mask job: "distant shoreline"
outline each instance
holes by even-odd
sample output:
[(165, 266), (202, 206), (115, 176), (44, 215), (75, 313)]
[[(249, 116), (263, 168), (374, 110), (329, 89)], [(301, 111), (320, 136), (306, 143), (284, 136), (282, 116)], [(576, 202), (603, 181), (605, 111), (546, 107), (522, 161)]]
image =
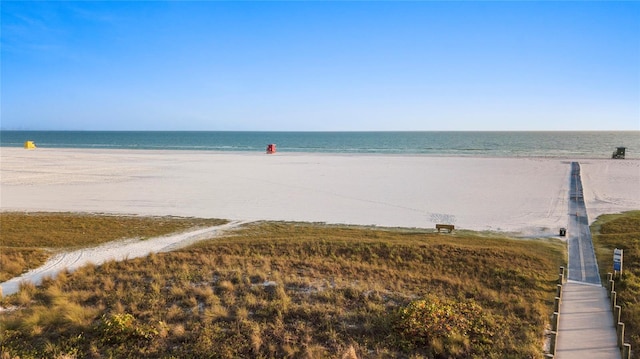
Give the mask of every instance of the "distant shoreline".
[[(415, 158), (466, 158), (489, 159), (510, 159), (553, 160), (571, 161), (602, 160), (608, 160), (611, 158), (605, 157), (587, 157), (563, 156), (536, 156), (532, 155), (512, 156), (503, 156), (481, 155), (414, 153), (388, 153), (366, 152), (307, 152), (279, 151), (274, 154), (266, 154), (264, 150), (246, 151), (216, 150), (172, 149), (122, 148), (90, 148), (68, 147), (44, 147), (38, 146), (32, 151), (45, 152), (53, 151), (68, 152), (77, 152), (98, 154), (102, 152), (108, 152), (126, 154), (160, 154), (164, 153), (168, 154), (199, 155), (225, 155), (248, 156), (287, 156), (294, 157), (298, 156), (341, 157), (387, 157), (391, 158), (396, 157), (400, 158), (404, 157)], [(17, 149), (24, 150), (21, 146), (0, 146), (0, 150), (5, 149)], [(627, 158), (626, 161), (639, 161), (640, 158)]]
[(242, 152), (264, 152), (268, 144), (276, 144), (277, 152), (300, 153), (396, 154), (477, 157), (519, 157), (564, 158), (609, 158), (617, 146), (628, 147), (627, 158), (640, 158), (640, 131), (476, 131), (453, 131), (325, 132), (191, 131), (1, 131), (0, 136), (0, 147), (22, 147), (27, 140), (34, 141), (36, 145), (42, 148), (134, 149), (159, 150)]

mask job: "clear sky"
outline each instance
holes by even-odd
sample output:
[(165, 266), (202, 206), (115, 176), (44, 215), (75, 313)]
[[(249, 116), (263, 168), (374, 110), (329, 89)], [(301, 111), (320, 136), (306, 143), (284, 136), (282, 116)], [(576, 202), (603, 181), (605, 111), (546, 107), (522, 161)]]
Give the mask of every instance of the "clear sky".
[(93, 2), (1, 1), (1, 128), (43, 130), (280, 130), (303, 131), (398, 130), (640, 130), (640, 2), (591, 1), (545, 2), (340, 2)]

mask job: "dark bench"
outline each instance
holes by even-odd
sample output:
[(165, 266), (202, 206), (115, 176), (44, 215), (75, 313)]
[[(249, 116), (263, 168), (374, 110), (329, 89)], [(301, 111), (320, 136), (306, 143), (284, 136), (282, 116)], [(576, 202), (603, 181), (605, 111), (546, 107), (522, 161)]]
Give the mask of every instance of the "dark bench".
[(449, 234), (450, 233), (455, 229), (454, 225), (446, 224), (436, 224), (436, 228), (438, 232), (441, 232), (441, 230), (447, 230)]

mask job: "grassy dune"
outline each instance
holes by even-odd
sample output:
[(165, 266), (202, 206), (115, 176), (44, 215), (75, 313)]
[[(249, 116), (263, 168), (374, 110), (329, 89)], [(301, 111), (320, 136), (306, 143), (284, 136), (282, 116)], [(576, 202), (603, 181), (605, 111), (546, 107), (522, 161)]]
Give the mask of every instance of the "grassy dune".
[(617, 294), (617, 300), (622, 309), (621, 321), (625, 322), (625, 342), (630, 343), (634, 353), (634, 358), (640, 358), (640, 211), (634, 211), (621, 214), (605, 215), (598, 218), (591, 228), (602, 278), (605, 283), (607, 273), (613, 272), (613, 248), (619, 248), (624, 250), (623, 267), (624, 275), (616, 280), (615, 287)]
[(19, 275), (25, 271), (40, 266), (49, 258), (51, 251), (56, 249), (91, 246), (119, 239), (139, 237), (144, 238), (163, 235), (195, 227), (224, 224), (226, 220), (170, 217), (147, 217), (62, 213), (32, 213), (0, 212), (0, 282)]
[(85, 267), (73, 273), (64, 273), (54, 280), (46, 280), (40, 288), (24, 284), (18, 294), (2, 299), (2, 306), (15, 306), (19, 309), (0, 313), (2, 328), (0, 348), (6, 357), (167, 358), (301, 357), (314, 358), (542, 358), (543, 334), (552, 310), (558, 267), (563, 264), (564, 248), (560, 242), (541, 240), (520, 240), (460, 233), (449, 235), (410, 230), (263, 222), (248, 226), (226, 237), (208, 241), (175, 252), (155, 254), (142, 258)]

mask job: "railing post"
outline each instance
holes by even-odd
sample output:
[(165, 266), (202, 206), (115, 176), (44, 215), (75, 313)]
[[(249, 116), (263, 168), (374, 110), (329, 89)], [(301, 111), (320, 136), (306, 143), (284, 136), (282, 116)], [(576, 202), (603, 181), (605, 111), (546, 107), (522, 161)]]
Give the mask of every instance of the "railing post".
[(614, 308), (613, 316), (614, 322), (614, 326), (618, 323), (620, 322), (621, 314), (621, 306), (616, 305)]
[(611, 309), (613, 310), (617, 304), (617, 295), (615, 291), (612, 291), (611, 294)]
[(551, 330), (555, 332), (559, 331), (558, 330), (559, 320), (559, 312), (554, 312), (552, 316)]
[(560, 301), (561, 301), (560, 297), (555, 297), (554, 300), (554, 312), (559, 312), (560, 306)]
[(622, 351), (622, 359), (631, 359), (631, 346), (629, 343), (625, 343), (623, 348)]
[(614, 280), (610, 280), (608, 285), (609, 289), (609, 295), (610, 297), (610, 293), (614, 291), (615, 289), (615, 282)]
[(550, 344), (550, 354), (553, 356), (555, 356), (556, 349), (557, 343), (557, 333), (556, 331), (552, 331), (551, 333)]
[(562, 298), (562, 285), (558, 284), (557, 286), (556, 297)]
[(624, 346), (624, 332), (625, 330), (624, 325), (625, 327), (624, 323), (620, 322), (617, 325), (618, 345), (618, 346), (621, 350)]

